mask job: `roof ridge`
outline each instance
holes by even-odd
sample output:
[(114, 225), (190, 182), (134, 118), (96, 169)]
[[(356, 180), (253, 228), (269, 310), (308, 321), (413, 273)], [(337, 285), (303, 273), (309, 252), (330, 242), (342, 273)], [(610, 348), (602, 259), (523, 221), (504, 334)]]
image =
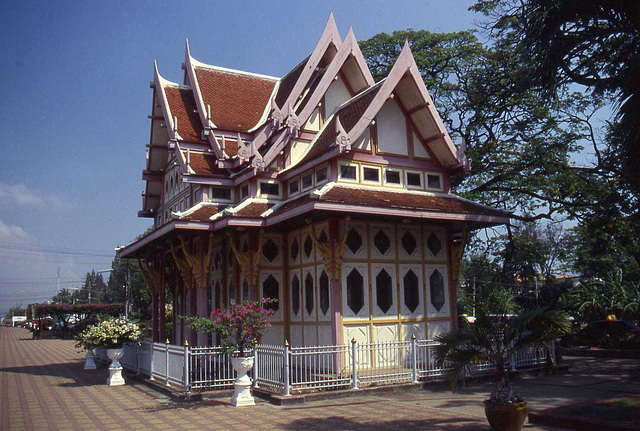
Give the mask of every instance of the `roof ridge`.
[(267, 80), (273, 81), (277, 81), (281, 80), (281, 78), (269, 75), (261, 74), (235, 69), (203, 63), (191, 57), (193, 63), (193, 67), (211, 71), (219, 71), (217, 72), (232, 74), (246, 76)]

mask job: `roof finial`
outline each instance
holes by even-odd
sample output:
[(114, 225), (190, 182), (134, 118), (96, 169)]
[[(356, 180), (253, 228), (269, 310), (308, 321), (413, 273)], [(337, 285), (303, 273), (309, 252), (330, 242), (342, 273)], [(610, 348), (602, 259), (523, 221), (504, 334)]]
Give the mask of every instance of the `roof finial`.
[(460, 146), (457, 151), (457, 156), (458, 160), (461, 164), (464, 170), (464, 172), (470, 172), (471, 170), (471, 166), (469, 161), (466, 155), (466, 140), (464, 136), (462, 138), (462, 142)]
[(190, 54), (190, 48), (188, 38), (185, 38), (185, 48), (186, 56), (188, 57), (192, 56)]
[(293, 107), (291, 103), (289, 103), (288, 108), (288, 116), (286, 122), (289, 134), (294, 135), (292, 136), (297, 137), (299, 133), (301, 125)]
[(271, 114), (272, 126), (276, 129), (280, 128), (285, 119), (284, 115), (278, 106), (275, 100), (275, 98), (272, 98), (271, 103)]
[(347, 152), (351, 151), (351, 141), (342, 124), (341, 123), (339, 116), (336, 116), (336, 145), (338, 145), (340, 149), (340, 153)]

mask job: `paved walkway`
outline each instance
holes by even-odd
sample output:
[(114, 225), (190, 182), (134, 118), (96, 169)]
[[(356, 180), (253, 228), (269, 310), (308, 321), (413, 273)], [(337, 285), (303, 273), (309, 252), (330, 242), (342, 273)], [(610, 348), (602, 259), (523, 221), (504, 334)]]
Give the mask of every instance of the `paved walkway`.
[[(488, 392), (488, 384), (474, 385), (454, 394), (443, 388), (318, 401), (296, 406), (275, 406), (259, 400), (256, 407), (235, 408), (222, 399), (206, 399), (200, 402), (176, 403), (138, 382), (130, 381), (125, 386), (110, 387), (105, 384), (108, 374), (107, 369), (83, 370), (83, 354), (68, 340), (32, 340), (30, 332), (20, 328), (0, 327), (0, 430), (79, 430), (90, 429), (119, 430), (140, 429), (159, 430), (163, 429), (250, 430), (368, 430), (419, 429), (474, 431), (489, 429), (480, 403)], [(518, 382), (522, 395), (529, 399), (529, 407), (535, 410), (585, 399), (615, 396), (621, 391), (638, 392), (639, 361), (582, 361), (577, 375), (545, 376), (536, 380), (525, 379)], [(525, 430), (559, 430), (555, 428), (525, 425)]]

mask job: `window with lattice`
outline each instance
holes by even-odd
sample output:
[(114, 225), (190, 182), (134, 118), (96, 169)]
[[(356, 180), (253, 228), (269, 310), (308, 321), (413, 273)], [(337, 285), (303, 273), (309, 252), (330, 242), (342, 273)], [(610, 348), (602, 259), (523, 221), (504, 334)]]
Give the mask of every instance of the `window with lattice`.
[(330, 296), (329, 279), (327, 273), (323, 270), (320, 276), (319, 281), (319, 294), (320, 298), (319, 305), (323, 315), (326, 315), (329, 310), (330, 304)]
[(314, 285), (313, 287), (314, 282), (313, 277), (310, 272), (306, 274), (305, 281), (305, 308), (309, 316), (311, 316), (313, 312), (314, 306)]
[(403, 277), (404, 293), (404, 302), (407, 308), (413, 313), (414, 313), (419, 305), (420, 300), (419, 289), (419, 280), (417, 276), (413, 270), (409, 270)]
[(393, 304), (393, 292), (392, 279), (388, 272), (383, 268), (376, 276), (376, 304), (385, 315), (390, 310)]
[(347, 284), (346, 288), (347, 292), (347, 304), (354, 314), (358, 314), (362, 309), (364, 305), (364, 279), (357, 269), (354, 268), (346, 277)]
[(300, 298), (301, 300), (300, 291), (300, 282), (297, 274), (293, 276), (291, 283), (291, 292), (292, 310), (294, 315), (297, 316), (299, 315), (300, 307)]
[(279, 283), (273, 275), (269, 275), (263, 283), (263, 298), (268, 298), (275, 301), (270, 301), (266, 306), (266, 308), (276, 311), (279, 309)]
[(444, 278), (438, 270), (434, 270), (429, 279), (430, 283), (431, 302), (434, 307), (438, 312), (441, 311), (445, 303), (445, 291)]

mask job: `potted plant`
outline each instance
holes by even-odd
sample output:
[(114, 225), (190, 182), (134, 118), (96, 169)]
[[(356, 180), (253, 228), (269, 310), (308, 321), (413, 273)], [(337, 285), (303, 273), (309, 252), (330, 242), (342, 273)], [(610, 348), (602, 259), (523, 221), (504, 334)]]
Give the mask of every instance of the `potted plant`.
[(238, 375), (234, 382), (235, 392), (231, 399), (231, 404), (237, 406), (254, 405), (255, 403), (250, 391), (251, 379), (246, 375), (253, 366), (254, 361), (253, 352), (255, 347), (259, 342), (265, 329), (271, 326), (269, 319), (273, 316), (274, 310), (270, 307), (276, 300), (264, 299), (260, 301), (246, 301), (223, 310), (217, 309), (211, 314), (210, 318), (183, 317), (189, 324), (191, 328), (201, 333), (216, 333), (220, 335), (223, 352), (231, 355), (231, 362)]
[(464, 382), (465, 375), (471, 371), (473, 365), (479, 362), (490, 362), (495, 370), (494, 379), (495, 383), (489, 399), (484, 401), (486, 415), (493, 431), (516, 431), (522, 428), (526, 415), (526, 402), (514, 393), (509, 381), (507, 367), (511, 357), (530, 348), (544, 346), (560, 336), (570, 331), (570, 322), (567, 314), (562, 311), (555, 311), (542, 308), (525, 309), (516, 314), (507, 314), (504, 307), (500, 313), (494, 314), (487, 313), (486, 307), (477, 307), (477, 314), (473, 323), (463, 321), (460, 328), (433, 338), (439, 344), (436, 348), (436, 364), (448, 367), (447, 378), (451, 383), (454, 391), (459, 381)]
[(124, 385), (125, 382), (122, 376), (122, 368), (119, 362), (123, 355), (123, 345), (126, 343), (139, 343), (142, 335), (142, 332), (138, 324), (125, 319), (111, 317), (100, 321), (97, 324), (89, 326), (86, 330), (82, 332), (84, 337), (96, 346), (104, 347), (107, 351), (107, 355), (112, 362), (109, 367), (109, 377), (106, 383), (111, 386)]
[(76, 340), (76, 347), (85, 349), (87, 352), (85, 356), (85, 363), (84, 368), (85, 370), (96, 369), (94, 349), (101, 346), (89, 330), (91, 326), (96, 324), (97, 320), (89, 318), (75, 325), (72, 331), (74, 339)]

